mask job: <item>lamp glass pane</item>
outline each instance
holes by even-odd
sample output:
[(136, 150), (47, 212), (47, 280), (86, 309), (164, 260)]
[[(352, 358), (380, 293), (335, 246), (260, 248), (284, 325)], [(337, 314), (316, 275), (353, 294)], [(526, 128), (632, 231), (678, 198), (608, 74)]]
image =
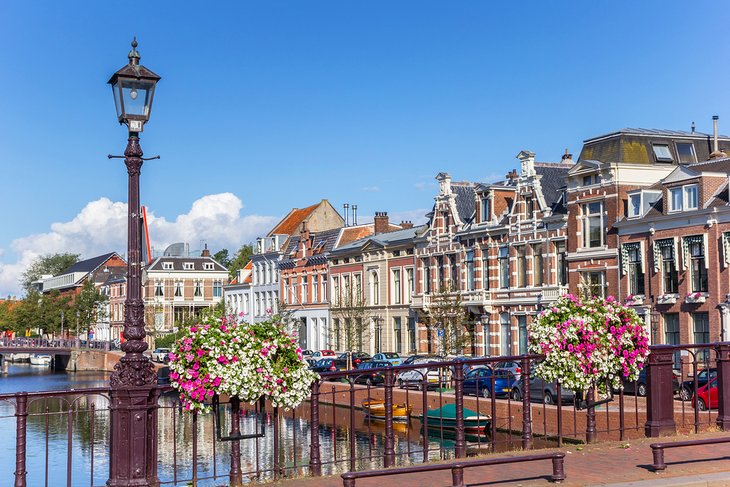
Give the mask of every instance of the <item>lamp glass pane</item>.
[(125, 117), (148, 120), (149, 115), (151, 95), (154, 84), (148, 81), (126, 80), (121, 80), (122, 94), (124, 104)]
[(115, 105), (117, 116), (117, 118), (121, 117), (122, 113), (122, 107), (120, 97), (119, 85), (117, 81), (112, 86), (113, 93)]

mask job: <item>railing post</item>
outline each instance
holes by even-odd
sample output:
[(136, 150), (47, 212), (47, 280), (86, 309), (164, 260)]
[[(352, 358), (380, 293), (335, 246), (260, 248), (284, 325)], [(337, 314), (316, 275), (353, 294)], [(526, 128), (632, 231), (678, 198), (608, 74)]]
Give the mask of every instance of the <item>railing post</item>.
[(664, 345), (651, 346), (648, 359), (647, 382), (647, 420), (645, 424), (645, 436), (652, 437), (674, 434), (676, 430), (676, 424), (674, 419), (673, 376), (672, 370), (675, 347)]
[(456, 423), (455, 428), (455, 454), (456, 458), (462, 458), (466, 457), (466, 447), (464, 426), (463, 395), (463, 379), (464, 381), (463, 367), (461, 364), (457, 364), (454, 369), (455, 395), (456, 416), (455, 419)]
[(565, 454), (561, 453), (555, 455), (552, 459), (553, 469), (553, 473), (551, 479), (554, 482), (560, 482), (566, 478), (564, 468), (564, 460)]
[(322, 474), (320, 451), (319, 424), (319, 397), (320, 385), (319, 381), (315, 381), (312, 386), (312, 390), (310, 402), (311, 414), (311, 428), (310, 432), (311, 436), (310, 447), (310, 460), (309, 465), (311, 474), (314, 476), (321, 476)]
[[(231, 444), (229, 478), (231, 487), (241, 487), (242, 483), (241, 461), (240, 440), (234, 440)], [(230, 398), (231, 408), (231, 424), (230, 435), (234, 437), (240, 435), (240, 397), (234, 396)], [(214, 413), (218, 414), (218, 410)]]
[(452, 487), (465, 487), (464, 480), (464, 470), (462, 466), (457, 464), (451, 468), (452, 474)]
[(533, 440), (531, 414), (530, 391), (530, 358), (523, 358), (521, 364), (521, 375), (523, 395), (522, 393), (523, 413), (522, 438), (522, 449), (531, 449)]
[(593, 404), (595, 401), (595, 386), (591, 386), (586, 393), (586, 402), (587, 406), (586, 411), (586, 430), (585, 434), (586, 438), (586, 443), (594, 443), (596, 440), (596, 430), (595, 407)]
[(385, 419), (384, 457), (384, 467), (388, 468), (394, 465), (395, 461), (394, 441), (393, 418), (393, 398), (394, 374), (392, 369), (387, 369), (385, 373), (385, 389), (384, 393)]
[(15, 395), (16, 401), (16, 463), (14, 487), (26, 487), (26, 428), (28, 412), (27, 411), (27, 392), (21, 392)]
[(716, 347), (717, 361), (718, 407), (718, 415), (716, 421), (717, 426), (724, 431), (730, 430), (730, 343), (721, 343)]

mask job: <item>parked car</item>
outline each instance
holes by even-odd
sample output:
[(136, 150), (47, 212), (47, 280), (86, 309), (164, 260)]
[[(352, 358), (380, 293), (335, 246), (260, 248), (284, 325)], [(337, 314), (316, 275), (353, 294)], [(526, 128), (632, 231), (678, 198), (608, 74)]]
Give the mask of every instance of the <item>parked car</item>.
[(422, 367), (401, 372), (398, 376), (396, 382), (399, 388), (415, 387), (422, 391), (424, 384), (424, 377), (426, 380), (426, 388), (435, 388), (444, 387), (447, 379), (445, 372), (446, 371), (437, 366), (428, 366), (431, 364), (437, 364), (441, 360), (430, 358), (424, 359), (417, 359), (410, 365), (422, 365)]
[[(716, 377), (717, 373), (716, 368), (700, 370), (697, 374), (697, 385), (698, 389), (703, 386)], [(684, 401), (690, 400), (694, 394), (695, 389), (694, 378), (683, 381), (680, 390), (680, 399)]]
[(415, 360), (420, 359), (437, 359), (438, 357), (434, 355), (425, 355), (413, 354), (406, 358), (401, 364), (402, 365), (408, 365), (414, 362)]
[(508, 395), (511, 390), (511, 381), (507, 375), (500, 375), (487, 366), (479, 366), (469, 371), (466, 375), (463, 384), (463, 388), (464, 394), (469, 394), (480, 395), (486, 398), (493, 397), (503, 397)]
[(705, 411), (709, 409), (713, 409), (718, 407), (718, 398), (717, 377), (714, 377), (711, 382), (697, 389), (697, 393), (692, 398), (692, 406), (701, 411)]
[[(647, 367), (643, 367), (636, 381), (629, 381), (625, 380), (623, 381), (624, 393), (637, 395), (641, 397), (646, 397), (648, 390), (647, 371)], [(675, 371), (673, 379), (673, 394), (678, 394), (680, 390), (679, 376)]]
[(366, 362), (361, 362), (357, 368), (358, 370), (363, 372), (361, 375), (355, 376), (355, 383), (358, 383), (370, 385), (374, 385), (383, 384), (385, 381), (385, 375), (382, 371), (376, 372), (369, 372), (369, 369), (384, 368), (391, 367), (392, 363), (385, 361), (370, 361)]
[(352, 368), (359, 368), (360, 363), (366, 362), (372, 360), (372, 357), (368, 354), (364, 352), (344, 352), (338, 356), (338, 359), (342, 359), (347, 361), (348, 357), (348, 354), (351, 355)]
[[(545, 404), (556, 404), (558, 393), (558, 387), (555, 382), (549, 382), (531, 373), (530, 378), (530, 400), (534, 402), (542, 402)], [(511, 399), (518, 401), (523, 399), (523, 381), (521, 379), (512, 382), (511, 393)], [(560, 387), (560, 393), (562, 402), (574, 402), (575, 394), (573, 391)]]
[(152, 361), (160, 363), (165, 363), (169, 362), (169, 354), (171, 350), (168, 348), (157, 348), (152, 352), (151, 357)]
[(308, 365), (310, 369), (313, 369), (316, 365), (318, 361), (317, 359), (310, 357), (304, 357), (304, 360)]
[(314, 358), (318, 359), (326, 357), (335, 357), (336, 353), (332, 350), (318, 350), (320, 351), (316, 351), (312, 352), (311, 356)]
[(400, 357), (397, 353), (391, 352), (381, 352), (375, 354), (372, 359), (374, 361), (386, 361), (390, 362), (393, 366), (401, 365), (402, 361)]
[(308, 357), (312, 356), (313, 352), (312, 350), (306, 349), (307, 350), (302, 350), (302, 354), (304, 357)]
[(514, 361), (498, 362), (492, 369), (497, 373), (504, 373), (509, 377), (516, 381), (521, 379), (522, 365), (518, 362)]
[(312, 370), (319, 373), (328, 372), (332, 372), (339, 371), (347, 369), (347, 364), (346, 360), (342, 360), (337, 358), (326, 357), (328, 358), (319, 359), (311, 369)]
[(462, 362), (462, 368), (465, 375), (469, 373), (472, 370), (486, 366), (483, 364), (477, 364), (473, 363), (473, 361), (483, 357), (456, 356), (452, 357), (446, 358), (446, 360), (453, 361)]

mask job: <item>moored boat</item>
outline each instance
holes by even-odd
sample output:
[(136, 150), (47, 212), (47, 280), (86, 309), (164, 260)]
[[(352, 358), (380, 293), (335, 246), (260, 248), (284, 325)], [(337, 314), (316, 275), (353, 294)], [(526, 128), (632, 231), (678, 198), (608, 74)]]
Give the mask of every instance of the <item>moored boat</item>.
[[(385, 404), (384, 400), (372, 399), (371, 400), (363, 401), (362, 406), (367, 415), (373, 418), (383, 420), (385, 419)], [(392, 404), (393, 421), (408, 421), (413, 407), (409, 404)]]
[(46, 366), (50, 366), (52, 358), (51, 355), (43, 354), (30, 354), (29, 360), (31, 365)]
[[(426, 415), (428, 428), (433, 429), (456, 430), (456, 408), (455, 404), (446, 404), (440, 408), (427, 411)], [(479, 434), (484, 433), (491, 420), (491, 416), (479, 414), (467, 408), (463, 408), (464, 424), (464, 431), (467, 433), (474, 433)], [(424, 422), (424, 415), (422, 414), (418, 417)]]
[(11, 353), (8, 359), (12, 362), (28, 362), (30, 357), (30, 353)]

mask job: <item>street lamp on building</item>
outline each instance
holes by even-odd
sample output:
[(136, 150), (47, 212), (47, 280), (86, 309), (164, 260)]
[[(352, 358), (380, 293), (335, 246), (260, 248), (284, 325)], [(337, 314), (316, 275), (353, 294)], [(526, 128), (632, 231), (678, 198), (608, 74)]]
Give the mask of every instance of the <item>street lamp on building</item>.
[(120, 486), (158, 485), (157, 472), (157, 401), (159, 393), (156, 387), (157, 377), (153, 364), (144, 353), (148, 346), (145, 340), (144, 307), (142, 299), (141, 266), (141, 233), (139, 177), (144, 158), (139, 142), (139, 136), (150, 116), (156, 84), (161, 78), (140, 64), (141, 54), (136, 50), (137, 42), (135, 38), (128, 56), (129, 63), (113, 74), (108, 82), (112, 87), (118, 122), (128, 126), (128, 142), (123, 156), (109, 156), (109, 158), (123, 158), (128, 172), (128, 235), (127, 292), (124, 308), (124, 342), (121, 347), (124, 353), (110, 378), (111, 398), (110, 476), (107, 486)]

